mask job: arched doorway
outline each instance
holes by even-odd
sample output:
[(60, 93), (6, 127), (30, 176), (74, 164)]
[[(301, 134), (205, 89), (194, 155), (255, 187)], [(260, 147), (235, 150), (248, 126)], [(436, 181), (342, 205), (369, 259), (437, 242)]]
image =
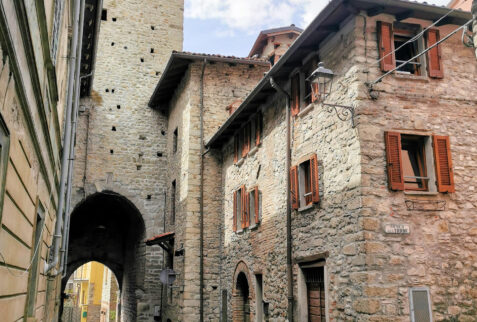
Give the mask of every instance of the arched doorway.
[(233, 322), (251, 322), (251, 315), (250, 304), (252, 296), (251, 291), (249, 280), (249, 273), (248, 269), (244, 262), (240, 262), (237, 266), (234, 276), (234, 283), (232, 305), (233, 312), (232, 313)]
[(121, 295), (121, 321), (136, 321), (137, 295), (144, 289), (145, 247), (143, 241), (145, 237), (145, 225), (140, 213), (133, 203), (123, 196), (111, 191), (102, 191), (91, 195), (79, 203), (72, 212), (70, 230), (66, 277), (62, 282), (63, 290), (65, 290), (67, 279), (80, 266), (91, 261), (96, 261), (108, 266), (117, 278)]

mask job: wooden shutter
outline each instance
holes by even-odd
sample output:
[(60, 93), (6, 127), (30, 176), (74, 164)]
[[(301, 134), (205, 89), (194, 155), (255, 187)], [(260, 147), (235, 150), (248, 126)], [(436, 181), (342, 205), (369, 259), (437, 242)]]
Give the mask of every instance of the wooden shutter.
[[(428, 67), (428, 71), (429, 77), (438, 78), (443, 78), (443, 73), (440, 44), (436, 46), (427, 52)], [(427, 32), (427, 49), (433, 45), (440, 40), (439, 30), (435, 29), (429, 29)]]
[(234, 191), (233, 194), (233, 231), (236, 232), (237, 228), (237, 191)]
[(292, 77), (291, 82), (291, 115), (294, 116), (298, 114), (300, 110), (300, 90), (299, 92), (300, 84), (300, 75), (301, 74), (297, 73)]
[(440, 136), (434, 135), (433, 138), (434, 152), (434, 156), (436, 168), (436, 174), (438, 190), (440, 192), (455, 192), (455, 188), (453, 174), (449, 136)]
[(311, 102), (314, 102), (318, 100), (319, 96), (319, 84), (317, 83), (313, 83), (311, 87), (312, 87), (311, 98)]
[(299, 194), (298, 187), (298, 166), (292, 166), (290, 170), (290, 188), (291, 200), (292, 208), (294, 209), (298, 209), (299, 207), (299, 197), (298, 192)]
[(394, 43), (393, 28), (392, 23), (378, 21), (377, 26), (378, 37), (379, 53), (381, 70), (384, 72), (388, 72), (396, 67), (395, 56), (394, 54), (389, 54), (394, 51)]
[(402, 165), (401, 144), (401, 137), (400, 133), (394, 132), (385, 132), (386, 155), (387, 157), (387, 170), (388, 174), (389, 186), (391, 190), (404, 190), (404, 181)]
[(255, 208), (254, 206), (255, 214), (255, 224), (258, 224), (260, 220), (259, 215), (259, 192), (258, 187), (255, 187), (254, 190), (254, 202)]
[(319, 179), (318, 164), (317, 155), (315, 154), (311, 157), (310, 162), (310, 170), (311, 178), (312, 202), (314, 203), (318, 203), (320, 199), (319, 194)]
[(234, 137), (234, 163), (236, 163), (238, 161), (239, 151), (238, 152), (239, 146), (239, 136), (237, 133)]
[(256, 116), (255, 132), (256, 134), (255, 141), (257, 147), (260, 144), (261, 140), (262, 122), (262, 115), (259, 111)]
[(247, 215), (248, 211), (247, 202), (247, 194), (245, 188), (245, 186), (242, 186), (240, 190), (241, 190), (241, 220), (242, 218), (241, 228), (243, 229), (247, 227)]
[(249, 123), (242, 129), (243, 133), (243, 138), (242, 153), (242, 157), (245, 157), (250, 150), (250, 125)]

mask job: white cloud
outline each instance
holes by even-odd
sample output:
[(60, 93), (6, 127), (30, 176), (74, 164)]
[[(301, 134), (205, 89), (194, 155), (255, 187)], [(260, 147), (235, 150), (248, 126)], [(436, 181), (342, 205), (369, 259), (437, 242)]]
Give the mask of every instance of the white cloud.
[[(306, 27), (330, 1), (328, 0), (185, 0), (185, 17), (204, 20), (211, 19), (217, 20), (229, 30), (220, 30), (220, 35), (229, 34), (233, 31), (250, 33), (253, 34), (263, 29), (288, 25), (294, 23), (301, 27)], [(449, 0), (418, 0), (420, 2), (426, 1), (431, 4), (446, 5)]]

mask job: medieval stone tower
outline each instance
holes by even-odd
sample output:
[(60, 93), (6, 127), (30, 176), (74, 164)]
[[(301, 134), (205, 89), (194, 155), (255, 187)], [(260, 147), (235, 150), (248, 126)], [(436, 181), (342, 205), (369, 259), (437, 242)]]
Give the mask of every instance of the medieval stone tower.
[[(82, 89), (90, 84), (90, 89), (81, 100), (75, 151), (75, 162), (71, 225), (68, 260), (68, 275), (83, 263), (93, 260), (99, 261), (110, 267), (117, 277), (121, 288), (121, 314), (124, 321), (151, 321), (160, 309), (159, 275), (162, 261), (162, 252), (159, 247), (144, 247), (144, 239), (162, 232), (165, 196), (166, 139), (167, 127), (166, 116), (146, 106), (172, 51), (182, 49), (184, 0), (103, 0), (100, 28), (95, 40), (97, 48), (96, 59), (84, 56), (82, 61), (91, 61), (93, 66), (81, 66), (93, 70), (92, 76), (83, 78)], [(83, 39), (83, 43), (90, 41), (86, 35)]]

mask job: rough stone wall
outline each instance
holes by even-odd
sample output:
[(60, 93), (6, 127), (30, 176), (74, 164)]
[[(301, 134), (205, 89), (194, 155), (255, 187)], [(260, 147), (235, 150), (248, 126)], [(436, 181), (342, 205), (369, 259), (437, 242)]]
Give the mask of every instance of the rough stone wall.
[[(286, 242), (286, 142), (285, 101), (274, 94), (263, 107), (264, 126), (261, 146), (237, 165), (233, 165), (233, 144), (232, 139), (223, 151), (224, 209), (224, 235), (223, 288), (236, 293), (236, 268), (239, 261), (243, 261), (250, 272), (248, 281), (251, 297), (251, 320), (255, 317), (256, 311), (254, 272), (263, 274), (263, 300), (269, 303), (269, 320), (274, 321), (286, 320), (287, 308)], [(364, 270), (364, 259), (354, 242), (360, 243), (362, 239), (358, 224), (360, 201), (360, 148), (356, 130), (352, 129), (350, 121), (343, 122), (318, 105), (310, 105), (298, 116), (292, 119), (292, 165), (297, 165), (312, 153), (317, 153), (319, 164), (321, 202), (313, 207), (292, 213), (293, 259), (322, 255), (326, 259), (329, 289), (328, 305), (331, 312), (330, 319), (341, 320), (358, 318), (351, 307), (351, 298), (359, 298), (362, 288), (359, 281), (349, 279), (353, 272)], [(319, 56), (337, 75), (335, 91), (328, 101), (338, 101), (342, 104), (352, 104), (357, 94), (357, 71), (353, 55), (354, 41), (354, 21), (348, 21), (342, 32), (321, 47)], [(233, 207), (233, 191), (245, 184), (247, 189), (257, 185), (262, 195), (261, 213), (262, 217), (259, 227), (234, 233), (232, 229)], [(298, 297), (298, 285), (299, 266), (294, 262), (295, 320), (304, 321), (303, 300)], [(229, 292), (229, 308), (234, 304)], [(227, 317), (233, 318), (230, 308)], [(289, 84), (280, 84), (285, 88), (289, 89)], [(346, 148), (337, 150), (338, 145)]]
[[(83, 198), (112, 184), (120, 187), (128, 193), (127, 199), (133, 197), (141, 203), (135, 206), (141, 209), (146, 228), (145, 237), (150, 237), (162, 232), (162, 216), (164, 209), (163, 193), (165, 189), (166, 167), (165, 157), (158, 157), (158, 153), (165, 150), (165, 138), (159, 133), (166, 128), (165, 116), (147, 107), (148, 101), (172, 50), (180, 50), (182, 46), (183, 0), (165, 1), (114, 0), (103, 1), (103, 8), (107, 10), (107, 21), (101, 21), (95, 70), (91, 98), (81, 100), (82, 104), (89, 107), (87, 112), (81, 114), (78, 123), (78, 139), (76, 149), (75, 173), (73, 195), (73, 206)], [(123, 287), (129, 291), (123, 293), (122, 312), (126, 320), (134, 320), (137, 310), (138, 320), (148, 320), (152, 318), (154, 306), (160, 304), (159, 271), (158, 265), (162, 259), (162, 253), (157, 247), (147, 248), (139, 244), (136, 254), (127, 254), (126, 272)], [(142, 276), (135, 271), (144, 269), (146, 275)], [(135, 263), (145, 259), (145, 266)]]
[[(200, 166), (200, 80), (202, 69), (202, 61), (191, 64), (170, 104), (167, 137), (167, 151), (169, 178), (168, 183), (168, 226), (166, 230), (175, 232), (175, 250), (185, 248), (185, 255), (174, 257), (174, 270), (181, 272), (175, 284), (178, 287), (170, 290), (173, 299), (167, 307), (165, 317), (185, 321), (197, 320), (199, 312), (199, 262)], [(221, 181), (220, 167), (216, 157), (206, 155), (204, 162), (204, 291), (204, 316), (206, 320), (215, 321), (219, 318), (220, 243), (221, 203), (220, 199)], [(243, 64), (231, 65), (223, 63), (207, 63), (204, 73), (204, 135), (206, 141), (228, 117), (226, 106), (238, 99), (243, 99), (246, 95), (258, 82), (268, 67)], [(171, 183), (176, 179), (176, 217), (174, 226), (171, 219)], [(173, 154), (173, 131), (178, 128), (178, 141), (177, 152)]]
[[(444, 79), (405, 77), (396, 75), (387, 77), (373, 88), (379, 92), (379, 98), (374, 101), (370, 99), (363, 85), (360, 91), (359, 108), (363, 197), (363, 217), (360, 225), (364, 229), (367, 273), (359, 277), (367, 281), (365, 291), (367, 312), (376, 314), (369, 320), (382, 321), (408, 321), (410, 317), (408, 287), (429, 286), (434, 321), (475, 321), (477, 307), (475, 288), (477, 282), (475, 273), (477, 197), (473, 178), (477, 175), (477, 157), (473, 134), (477, 130), (475, 121), (477, 101), (473, 92), (477, 79), (477, 65), (472, 48), (464, 47), (458, 34), (441, 44)], [(414, 195), (401, 191), (395, 192), (389, 191), (386, 169), (384, 131), (404, 131), (425, 135), (449, 135), (456, 191), (449, 194)], [(361, 71), (365, 73), (366, 59), (368, 63), (369, 75), (360, 72), (361, 83), (375, 79), (383, 73), (370, 63), (377, 59), (376, 20), (392, 21), (394, 17), (382, 15), (367, 19), (366, 43), (361, 32), (357, 32), (357, 46), (356, 55), (362, 64)], [(391, 223), (410, 225), (410, 235), (392, 235), (384, 233), (384, 225)], [(409, 210), (405, 205), (408, 200), (419, 200), (435, 211)], [(458, 26), (439, 26), (441, 37)], [(444, 210), (438, 212), (434, 204), (438, 201), (445, 202)], [(357, 28), (363, 31), (363, 19), (359, 18)], [(421, 23), (425, 26), (431, 23), (409, 19), (413, 23)], [(435, 171), (428, 168), (428, 174)]]

